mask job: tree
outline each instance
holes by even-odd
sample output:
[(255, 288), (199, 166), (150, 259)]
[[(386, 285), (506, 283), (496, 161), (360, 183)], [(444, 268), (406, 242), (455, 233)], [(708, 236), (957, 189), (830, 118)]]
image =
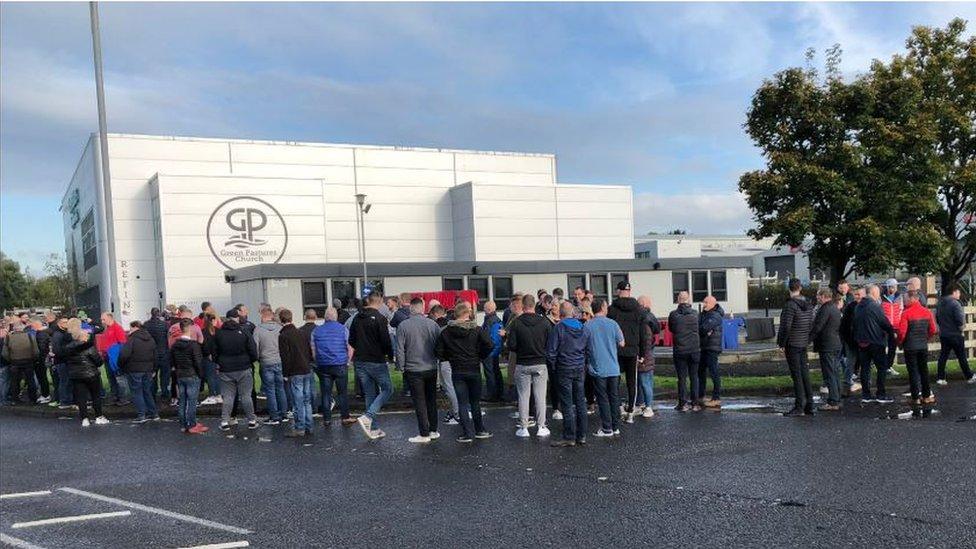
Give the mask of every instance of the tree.
[(686, 235), (687, 233), (688, 232), (682, 229), (674, 229), (667, 232), (668, 235)]
[(32, 291), (32, 301), (35, 305), (54, 306), (59, 306), (66, 309), (73, 307), (75, 295), (79, 289), (76, 284), (73, 276), (63, 258), (57, 254), (50, 254), (44, 265), (45, 276), (35, 280)]
[(0, 310), (5, 310), (25, 306), (29, 301), (30, 283), (21, 270), (20, 264), (9, 258), (0, 251)]

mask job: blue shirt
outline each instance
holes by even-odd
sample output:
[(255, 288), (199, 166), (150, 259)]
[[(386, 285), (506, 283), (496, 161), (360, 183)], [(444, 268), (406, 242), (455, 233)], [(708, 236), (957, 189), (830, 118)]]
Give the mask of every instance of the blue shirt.
[(613, 320), (604, 316), (597, 316), (583, 324), (587, 339), (587, 352), (589, 372), (594, 376), (602, 378), (620, 376), (620, 371), (617, 356), (619, 344), (625, 340), (620, 326)]

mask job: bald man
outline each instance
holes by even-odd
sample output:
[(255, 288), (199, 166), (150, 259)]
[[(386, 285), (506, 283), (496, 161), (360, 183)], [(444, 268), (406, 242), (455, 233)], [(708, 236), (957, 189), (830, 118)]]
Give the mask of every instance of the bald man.
[[(706, 408), (717, 409), (721, 407), (720, 393), (721, 385), (718, 360), (722, 350), (724, 312), (714, 296), (708, 295), (702, 303), (702, 312), (699, 318), (699, 335), (701, 342), (701, 358), (698, 369), (698, 398)], [(706, 388), (706, 381), (710, 375), (713, 387), (710, 399), (704, 399)]]
[[(860, 375), (862, 386), (862, 402), (867, 403), (875, 402), (888, 403), (893, 402), (886, 394), (885, 382), (887, 367), (886, 345), (894, 330), (880, 305), (881, 297), (880, 287), (873, 284), (866, 287), (867, 296), (858, 303), (854, 313), (854, 339), (858, 349), (861, 370)], [(871, 394), (871, 381), (870, 370), (873, 361), (877, 370), (877, 392), (874, 398)]]

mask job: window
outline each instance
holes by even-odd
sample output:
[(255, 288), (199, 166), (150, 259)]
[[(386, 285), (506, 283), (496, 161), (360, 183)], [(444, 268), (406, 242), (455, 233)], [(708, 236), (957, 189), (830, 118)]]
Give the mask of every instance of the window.
[(302, 281), (302, 311), (309, 309), (314, 309), (320, 318), (324, 318), (325, 310), (328, 307), (325, 282), (310, 282)]
[(615, 292), (618, 284), (622, 282), (628, 281), (629, 279), (627, 274), (621, 274), (611, 274), (611, 290)]
[(377, 293), (381, 295), (385, 296), (383, 279), (369, 279), (369, 285), (371, 288), (371, 293)]
[(688, 271), (677, 271), (672, 273), (672, 281), (673, 303), (678, 303), (678, 294), (683, 291), (689, 291)]
[(97, 265), (97, 249), (96, 245), (97, 241), (95, 233), (94, 210), (92, 209), (87, 214), (81, 224), (81, 233), (84, 267), (85, 271)]
[(489, 281), (487, 276), (468, 276), (468, 289), (476, 291), (478, 296), (477, 310), (483, 310), (483, 305), (489, 298)]
[(442, 282), (442, 289), (445, 291), (459, 291), (464, 289), (464, 282), (463, 277), (443, 277)]
[(513, 292), (513, 282), (511, 277), (507, 276), (492, 276), (493, 299), (495, 302), (498, 310), (501, 311), (509, 307), (510, 302)]
[(582, 287), (585, 291), (586, 287), (586, 276), (583, 274), (569, 274), (567, 277), (567, 287), (566, 289), (567, 295), (571, 296), (576, 287)]
[(711, 290), (711, 294), (717, 301), (727, 301), (726, 271), (710, 271)]
[(692, 281), (692, 302), (702, 302), (708, 295), (708, 271), (692, 271), (691, 275)]
[(347, 307), (352, 299), (356, 297), (355, 283), (355, 279), (332, 279), (331, 282), (332, 296), (333, 300), (339, 299), (343, 307)]
[(606, 300), (608, 297), (606, 274), (590, 274), (590, 282), (589, 289), (593, 292), (594, 296)]

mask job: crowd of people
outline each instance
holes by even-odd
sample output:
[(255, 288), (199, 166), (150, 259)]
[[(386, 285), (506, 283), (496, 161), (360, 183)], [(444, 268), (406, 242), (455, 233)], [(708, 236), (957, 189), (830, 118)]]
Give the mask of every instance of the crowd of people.
[[(160, 406), (175, 406), (181, 430), (195, 436), (209, 431), (197, 418), (197, 405), (220, 405), (219, 430), (235, 429), (242, 418), (248, 429), (285, 424), (287, 437), (310, 437), (317, 422), (329, 429), (337, 410), (339, 426), (358, 426), (370, 440), (384, 437), (379, 414), (394, 392), (390, 365), (403, 373), (403, 388), (415, 410), (418, 433), (408, 441), (422, 445), (440, 438), (439, 423), (457, 427), (460, 444), (493, 437), (483, 422), (482, 401), (517, 403), (515, 437), (551, 437), (549, 420), (561, 421), (561, 436), (551, 444), (560, 447), (585, 444), (589, 433), (598, 438), (620, 436), (620, 424), (654, 416), (655, 346), (665, 326), (671, 335), (673, 361), (678, 383), (676, 411), (691, 412), (721, 408), (721, 377), (719, 368), (725, 312), (712, 295), (694, 307), (688, 292), (679, 292), (665, 325), (653, 311), (649, 296), (632, 297), (629, 281), (622, 281), (612, 302), (577, 286), (567, 298), (561, 289), (514, 295), (501, 315), (493, 301), (483, 302), (480, 323), (474, 304), (462, 300), (450, 309), (408, 294), (387, 297), (377, 293), (326, 308), (321, 317), (311, 308), (300, 315), (262, 302), (255, 324), (246, 305), (238, 304), (221, 316), (205, 301), (197, 314), (186, 306), (151, 309), (148, 320), (131, 322), (127, 331), (106, 311), (94, 322), (84, 314), (7, 317), (0, 329), (0, 404), (20, 402), (25, 389), (30, 403), (77, 410), (83, 427), (108, 423), (103, 411), (107, 397), (115, 405), (134, 404), (137, 424), (159, 420)], [(926, 306), (919, 279), (913, 277), (901, 293), (897, 281), (855, 289), (842, 280), (835, 289), (820, 288), (815, 305), (802, 296), (799, 280), (789, 280), (790, 299), (783, 305), (777, 337), (794, 383), (795, 404), (788, 416), (813, 415), (815, 410), (807, 360), (809, 344), (818, 355), (823, 378), (821, 412), (839, 411), (845, 399), (859, 392), (862, 403), (891, 402), (885, 387), (899, 346), (904, 350), (913, 407), (934, 404), (928, 369), (928, 341), (938, 333), (941, 343), (936, 384), (946, 384), (946, 359), (954, 352), (969, 383), (976, 382), (967, 362), (963, 338), (964, 317), (957, 287), (947, 287), (933, 314)], [(350, 411), (349, 368), (353, 369), (355, 394), (364, 400), (364, 412), (354, 419)], [(255, 367), (260, 377), (267, 417), (260, 422), (256, 413)], [(442, 417), (438, 410), (439, 394), (449, 405)], [(589, 415), (598, 419), (591, 434)]]

